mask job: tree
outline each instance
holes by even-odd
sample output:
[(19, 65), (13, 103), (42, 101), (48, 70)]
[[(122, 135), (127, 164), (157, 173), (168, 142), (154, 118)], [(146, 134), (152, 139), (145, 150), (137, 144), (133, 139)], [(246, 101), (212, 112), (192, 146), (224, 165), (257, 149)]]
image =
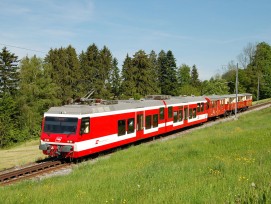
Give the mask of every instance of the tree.
[(158, 65), (157, 56), (155, 52), (155, 51), (152, 50), (149, 55), (150, 64), (150, 68), (151, 76), (149, 76), (153, 79), (151, 79), (153, 83), (153, 88), (152, 86), (153, 91), (155, 94), (159, 94), (161, 93), (161, 89), (159, 85), (159, 72)]
[(178, 88), (177, 79), (177, 72), (176, 61), (171, 51), (168, 51), (166, 54), (163, 50), (159, 53), (158, 57), (159, 81), (161, 89), (161, 94), (172, 95), (176, 95), (177, 93), (177, 86)]
[(16, 92), (18, 84), (18, 71), (17, 73), (18, 67), (18, 58), (14, 53), (10, 53), (5, 46), (0, 53), (0, 97), (8, 93), (10, 94), (14, 94)]
[(167, 94), (166, 86), (164, 86), (170, 82), (168, 82), (167, 71), (167, 58), (166, 54), (164, 50), (161, 50), (158, 56), (157, 62), (158, 66), (159, 74), (158, 73), (159, 81), (159, 85), (161, 90), (161, 94)]
[(80, 70), (80, 65), (76, 54), (75, 49), (70, 46), (66, 47), (68, 48), (52, 49), (50, 50), (45, 59), (45, 63), (49, 63), (52, 65), (51, 74), (51, 79), (52, 77), (54, 83), (59, 87), (57, 95), (61, 100), (63, 105), (64, 104), (69, 103), (70, 100), (77, 97), (79, 89), (78, 88), (82, 89), (84, 87), (78, 86), (78, 82), (79, 80), (82, 76)]
[(164, 85), (167, 87), (165, 89), (167, 90), (167, 94), (172, 95), (176, 95), (177, 93), (178, 84), (177, 81), (177, 70), (176, 59), (175, 59), (173, 54), (172, 51), (169, 50), (167, 53), (167, 78), (169, 79), (166, 81), (170, 83)]
[(152, 75), (151, 63), (146, 53), (142, 50), (141, 50), (137, 52), (136, 52), (133, 59), (132, 60), (132, 65), (136, 71), (135, 73), (135, 77), (136, 91), (138, 95), (142, 97), (143, 96), (150, 94), (155, 94), (156, 89), (155, 84), (155, 79)]
[(0, 53), (0, 147), (6, 146), (13, 142), (17, 142), (19, 139), (18, 135), (20, 136), (16, 130), (18, 130), (18, 124), (17, 119), (19, 114), (18, 107), (16, 102), (16, 98), (18, 87), (18, 63), (17, 56), (13, 53), (9, 52), (5, 46)]
[(247, 68), (247, 65), (251, 63), (255, 54), (256, 50), (256, 44), (251, 43), (247, 43), (249, 44), (244, 48), (243, 47), (243, 52), (237, 56), (237, 58), (241, 66), (245, 69)]
[(119, 98), (120, 92), (120, 77), (118, 65), (118, 62), (116, 58), (114, 58), (113, 61), (113, 69), (111, 71), (110, 76), (111, 92), (113, 95), (113, 99)]
[(191, 82), (190, 84), (195, 87), (199, 87), (200, 85), (200, 81), (198, 77), (199, 77), (198, 71), (195, 64), (194, 66), (193, 64), (191, 74)]
[(177, 73), (178, 78), (178, 82), (179, 86), (189, 85), (191, 81), (190, 68), (188, 65), (184, 64), (182, 64), (179, 68), (177, 72), (178, 74)]
[(30, 58), (26, 57), (21, 60), (20, 65), (20, 70), (19, 74), (20, 80), (19, 86), (18, 103), (20, 114), (18, 118), (20, 125), (20, 129), (27, 131), (27, 138), (33, 137), (37, 137), (40, 132), (40, 125), (42, 121), (42, 115), (49, 107), (60, 104), (60, 100), (56, 99), (57, 88), (56, 84), (52, 80), (49, 74), (50, 64), (43, 63), (42, 59), (35, 56)]
[(248, 68), (247, 73), (249, 73), (251, 78), (250, 88), (251, 94), (252, 92), (255, 97), (257, 95), (258, 87), (258, 79), (260, 82), (260, 99), (269, 98), (271, 97), (271, 49), (270, 45), (264, 42), (257, 44), (255, 54), (251, 63), (248, 65), (247, 70)]
[(123, 99), (127, 99), (137, 97), (136, 82), (136, 70), (132, 63), (132, 58), (127, 54), (122, 67), (122, 75), (121, 90), (121, 94), (122, 94), (121, 98)]
[(102, 50), (99, 53), (99, 63), (97, 68), (96, 66), (96, 76), (94, 80), (94, 86), (96, 91), (95, 93), (97, 97), (102, 98), (108, 99), (113, 94), (109, 91), (111, 90), (110, 78), (110, 74), (113, 68), (113, 59), (112, 55), (110, 51), (107, 47), (104, 46)]
[(227, 85), (227, 81), (223, 79), (217, 79), (211, 78), (208, 82), (207, 80), (203, 82), (203, 87), (201, 95), (219, 95), (228, 94), (229, 87)]

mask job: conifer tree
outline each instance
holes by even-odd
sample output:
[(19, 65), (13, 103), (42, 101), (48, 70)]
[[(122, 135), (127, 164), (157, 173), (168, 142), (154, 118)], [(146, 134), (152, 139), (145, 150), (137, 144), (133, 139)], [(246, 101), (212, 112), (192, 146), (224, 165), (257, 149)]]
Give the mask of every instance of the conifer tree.
[(14, 53), (10, 53), (5, 46), (0, 53), (0, 97), (3, 97), (3, 95), (8, 94), (13, 94), (16, 92), (18, 84), (18, 71), (17, 73), (18, 67), (18, 58)]
[(112, 96), (113, 94), (113, 99), (115, 99), (119, 98), (120, 92), (120, 75), (118, 66), (118, 62), (116, 58), (114, 58), (113, 61), (113, 68), (110, 73), (110, 78), (111, 90)]
[(122, 75), (121, 90), (121, 98), (124, 99), (134, 98), (135, 97), (137, 92), (136, 89), (136, 70), (132, 63), (132, 58), (127, 54), (122, 67), (122, 72), (121, 77)]
[(146, 53), (143, 50), (139, 50), (141, 51), (136, 52), (133, 59), (132, 58), (132, 63), (135, 70), (137, 70), (135, 75), (136, 91), (138, 95), (138, 96), (143, 97), (146, 95), (151, 94), (155, 94), (155, 78), (152, 77), (152, 73), (151, 64), (149, 59)]
[(158, 75), (159, 79), (159, 83), (161, 91), (161, 94), (168, 94), (168, 90), (167, 89), (166, 84), (171, 83), (168, 81), (167, 70), (167, 58), (166, 54), (164, 50), (162, 50), (161, 52), (160, 50), (160, 54), (159, 52), (157, 63), (158, 61), (158, 67), (159, 73)]
[(193, 64), (191, 72), (191, 85), (195, 87), (199, 87), (200, 85), (200, 81), (198, 77), (199, 77), (198, 71), (195, 64), (194, 66)]
[(85, 53), (83, 50), (79, 57), (80, 64), (81, 66), (81, 70), (83, 74), (82, 77), (82, 86), (84, 94), (84, 95), (91, 91), (94, 91), (93, 95), (90, 97), (98, 97), (97, 92), (97, 81), (99, 77), (98, 67), (99, 67), (100, 60), (98, 47), (94, 44), (91, 44), (87, 49)]
[(159, 85), (159, 71), (158, 67), (157, 56), (155, 52), (155, 51), (152, 50), (150, 54), (149, 55), (150, 64), (151, 80), (153, 83), (153, 88), (152, 86), (153, 91), (155, 94), (159, 94), (161, 93), (161, 89)]
[(172, 51), (169, 50), (167, 53), (167, 83), (165, 84), (168, 96), (169, 95), (176, 95), (177, 93), (178, 84), (177, 81), (177, 70), (176, 59), (175, 59), (173, 54)]

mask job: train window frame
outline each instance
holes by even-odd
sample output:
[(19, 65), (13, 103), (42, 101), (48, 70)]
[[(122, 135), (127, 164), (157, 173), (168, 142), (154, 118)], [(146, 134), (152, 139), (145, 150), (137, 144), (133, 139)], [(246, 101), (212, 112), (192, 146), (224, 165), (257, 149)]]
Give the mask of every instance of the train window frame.
[(85, 117), (81, 119), (80, 131), (80, 135), (86, 134), (90, 133), (90, 119), (89, 117)]
[(160, 120), (164, 120), (164, 107), (160, 107), (162, 108), (159, 108), (159, 116)]
[(152, 116), (151, 115), (147, 115), (146, 117), (145, 115), (145, 129), (151, 129), (152, 127)]
[(134, 133), (135, 129), (134, 123), (135, 125), (135, 119), (133, 118), (129, 118), (128, 121), (127, 127), (128, 125), (127, 130), (127, 134)]
[(168, 108), (168, 118), (172, 118), (173, 116), (173, 108), (174, 107), (170, 106)]
[(126, 134), (126, 120), (118, 120), (118, 136), (122, 136)]
[(144, 124), (143, 118), (143, 114), (139, 114), (138, 116), (137, 114), (137, 129), (138, 131), (143, 130)]
[(158, 127), (158, 114), (154, 114), (153, 117), (153, 128)]

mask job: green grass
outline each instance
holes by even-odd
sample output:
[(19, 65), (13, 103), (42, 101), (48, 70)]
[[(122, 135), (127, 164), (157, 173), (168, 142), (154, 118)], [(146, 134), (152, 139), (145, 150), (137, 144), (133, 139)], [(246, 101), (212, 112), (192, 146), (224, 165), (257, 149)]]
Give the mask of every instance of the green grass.
[(120, 203), (271, 203), (271, 125), (271, 108), (243, 115), (239, 119), (195, 131), (175, 139), (134, 146), (128, 149), (116, 152), (108, 158), (99, 158), (97, 162), (80, 164), (70, 175), (54, 177), (40, 181), (27, 181), (11, 186), (0, 188), (0, 203)]
[(20, 144), (15, 147), (12, 147), (4, 149), (0, 149), (0, 170), (13, 167), (18, 166), (37, 161), (37, 160), (45, 158), (45, 157), (39, 149), (38, 147), (39, 145), (39, 139), (35, 140), (34, 140), (23, 143)]
[(265, 99), (257, 101), (253, 101), (252, 104), (254, 105), (259, 104), (266, 103), (271, 101), (271, 98), (267, 98), (269, 99)]

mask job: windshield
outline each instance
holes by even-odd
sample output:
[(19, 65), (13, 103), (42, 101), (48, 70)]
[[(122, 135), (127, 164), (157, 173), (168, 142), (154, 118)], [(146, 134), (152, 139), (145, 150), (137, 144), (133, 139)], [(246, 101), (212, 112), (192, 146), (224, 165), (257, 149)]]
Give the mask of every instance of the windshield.
[(78, 118), (74, 118), (56, 117), (45, 117), (44, 132), (55, 133), (59, 133), (68, 134), (75, 133), (76, 131), (77, 126)]

